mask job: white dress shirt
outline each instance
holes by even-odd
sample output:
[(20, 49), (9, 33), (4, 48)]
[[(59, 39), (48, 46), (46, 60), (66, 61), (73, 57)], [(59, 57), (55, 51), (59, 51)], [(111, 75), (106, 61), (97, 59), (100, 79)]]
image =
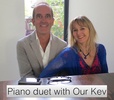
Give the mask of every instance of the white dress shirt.
[(36, 33), (36, 38), (38, 41), (38, 45), (39, 45), (42, 58), (43, 66), (46, 67), (47, 66), (49, 57), (51, 44), (52, 36), (50, 34), (50, 39), (47, 45), (45, 52), (43, 50), (42, 46), (40, 44), (39, 38), (38, 38)]

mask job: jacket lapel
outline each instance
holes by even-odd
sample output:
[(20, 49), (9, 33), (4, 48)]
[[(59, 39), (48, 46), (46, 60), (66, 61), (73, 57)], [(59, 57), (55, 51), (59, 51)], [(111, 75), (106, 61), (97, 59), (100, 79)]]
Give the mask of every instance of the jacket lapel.
[(38, 43), (35, 37), (35, 31), (32, 35), (31, 39), (31, 43), (30, 44), (32, 48), (34, 53), (35, 53), (37, 59), (41, 67), (43, 66), (42, 58), (39, 47)]
[(54, 36), (52, 34), (52, 38), (50, 50), (49, 61), (48, 59), (49, 63), (56, 55), (57, 47), (57, 42), (55, 40)]

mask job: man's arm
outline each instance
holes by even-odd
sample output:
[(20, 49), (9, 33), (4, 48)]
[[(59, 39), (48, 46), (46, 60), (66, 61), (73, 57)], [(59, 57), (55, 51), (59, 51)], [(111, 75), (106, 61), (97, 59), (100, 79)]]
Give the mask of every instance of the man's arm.
[(23, 42), (19, 41), (17, 43), (17, 57), (19, 68), (21, 78), (24, 77), (35, 77), (33, 74), (33, 73), (29, 59), (28, 59), (26, 51), (24, 47)]

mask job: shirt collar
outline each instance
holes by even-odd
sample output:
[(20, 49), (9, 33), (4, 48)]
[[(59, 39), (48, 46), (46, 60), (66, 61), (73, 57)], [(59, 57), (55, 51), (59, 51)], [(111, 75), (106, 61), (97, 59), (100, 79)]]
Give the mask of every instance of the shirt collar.
[[(40, 41), (39, 40), (39, 39), (36, 32), (35, 33), (36, 40)], [(50, 32), (50, 38), (49, 43), (52, 39), (52, 34)]]

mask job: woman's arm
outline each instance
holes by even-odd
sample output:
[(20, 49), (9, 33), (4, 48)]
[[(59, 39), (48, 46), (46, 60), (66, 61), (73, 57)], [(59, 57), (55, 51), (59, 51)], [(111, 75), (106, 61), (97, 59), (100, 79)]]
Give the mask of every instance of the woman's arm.
[(65, 69), (67, 62), (64, 55), (65, 55), (65, 53), (63, 50), (59, 55), (46, 66), (41, 73), (39, 77), (41, 78), (48, 77), (56, 76), (59, 72), (64, 71), (65, 71)]
[(104, 46), (105, 45), (99, 44), (98, 53), (99, 58), (101, 65), (102, 69), (102, 73), (108, 73), (108, 67), (106, 57), (107, 53), (106, 55), (106, 50)]

